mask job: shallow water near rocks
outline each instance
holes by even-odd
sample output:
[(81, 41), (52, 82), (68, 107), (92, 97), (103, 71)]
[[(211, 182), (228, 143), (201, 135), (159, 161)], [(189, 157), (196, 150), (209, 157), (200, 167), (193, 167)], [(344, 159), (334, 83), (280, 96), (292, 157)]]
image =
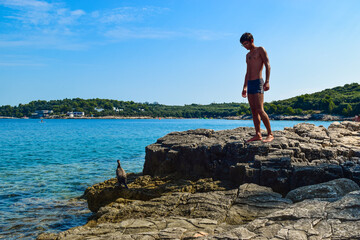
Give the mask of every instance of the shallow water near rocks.
[[(101, 120), (71, 119), (45, 120), (42, 124), (40, 120), (30, 119), (0, 119), (0, 238), (11, 239), (33, 239), (42, 232), (56, 232), (63, 231), (72, 227), (85, 224), (91, 214), (85, 201), (78, 199), (83, 193), (87, 187), (115, 176), (116, 160), (120, 158), (123, 168), (128, 172), (141, 172), (143, 167), (145, 154), (145, 147), (170, 132), (201, 128), (218, 130), (231, 129), (238, 127), (253, 127), (252, 120), (181, 119), (143, 119), (121, 120), (107, 119)], [(285, 127), (290, 127), (304, 121), (271, 121), (273, 130), (281, 130)], [(332, 122), (312, 121), (307, 122), (328, 127)]]

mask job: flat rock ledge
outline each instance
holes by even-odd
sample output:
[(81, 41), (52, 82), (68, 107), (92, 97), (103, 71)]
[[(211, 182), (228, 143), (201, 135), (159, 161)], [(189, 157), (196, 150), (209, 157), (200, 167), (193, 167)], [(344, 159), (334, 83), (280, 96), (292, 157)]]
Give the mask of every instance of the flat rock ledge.
[[(360, 239), (360, 187), (352, 180), (341, 178), (326, 183), (309, 186), (312, 189), (301, 189), (296, 193), (308, 196), (306, 200), (294, 203), (288, 198), (283, 198), (281, 194), (273, 192), (271, 188), (250, 183), (242, 184), (239, 188), (221, 191), (199, 192), (172, 192), (147, 201), (119, 198), (115, 201), (101, 208), (87, 224), (80, 227), (76, 227), (60, 233), (50, 233), (42, 234), (36, 238), (40, 240), (69, 239), (154, 239), (252, 239), (256, 240), (279, 239)], [(328, 194), (323, 193), (321, 199), (315, 194), (316, 190), (325, 188), (324, 184), (328, 187)], [(333, 194), (346, 183), (351, 185), (341, 193)], [(210, 181), (202, 180), (209, 183)]]
[(310, 124), (299, 124), (275, 133), (275, 140), (270, 143), (255, 142), (245, 143), (253, 134), (253, 128), (237, 128), (232, 130), (216, 131), (202, 129), (171, 133), (146, 147), (146, 158), (143, 174), (128, 174), (129, 190), (117, 186), (115, 178), (88, 188), (84, 194), (90, 210), (95, 212), (86, 225), (74, 228), (58, 233), (45, 233), (38, 236), (39, 240), (62, 239), (252, 239), (256, 240), (277, 239), (360, 239), (360, 170), (359, 166), (360, 154), (360, 124), (351, 122), (332, 123), (328, 129)]

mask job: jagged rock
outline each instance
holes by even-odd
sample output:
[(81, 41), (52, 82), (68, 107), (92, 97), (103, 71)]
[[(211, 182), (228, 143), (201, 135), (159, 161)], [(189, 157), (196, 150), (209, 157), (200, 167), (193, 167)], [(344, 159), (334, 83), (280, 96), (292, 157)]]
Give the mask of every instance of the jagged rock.
[(161, 177), (152, 177), (148, 175), (142, 176), (140, 175), (128, 174), (128, 183), (129, 189), (121, 188), (117, 187), (117, 182), (116, 178), (111, 179), (106, 181), (92, 186), (86, 189), (84, 196), (87, 200), (89, 209), (94, 212), (96, 212), (102, 207), (115, 201), (120, 198), (125, 199), (124, 201), (135, 200), (141, 200), (145, 201), (160, 197), (161, 196), (166, 193), (177, 192), (186, 192), (190, 193), (216, 191), (227, 190), (233, 188), (234, 186), (231, 182), (223, 181), (214, 181), (210, 178), (198, 179), (197, 181), (193, 181), (184, 179), (178, 179), (171, 176)]
[(106, 223), (97, 225), (93, 227), (86, 226), (74, 228), (58, 234), (42, 234), (36, 239), (45, 240), (61, 239), (65, 240), (88, 239), (117, 239), (121, 240), (126, 239), (132, 240), (139, 239), (182, 239), (186, 237), (188, 239), (195, 239), (195, 236), (214, 234), (214, 229), (218, 224), (216, 221), (208, 219), (196, 219), (181, 217), (171, 217), (167, 218), (163, 218), (155, 219), (151, 218), (135, 219), (130, 219), (115, 223)]
[(334, 128), (341, 129), (347, 129), (351, 131), (358, 131), (360, 130), (360, 126), (358, 122), (345, 121), (340, 123), (339, 122), (335, 122), (330, 125), (329, 128), (330, 129), (336, 129)]
[(284, 198), (280, 194), (273, 192), (271, 188), (267, 187), (260, 186), (255, 184), (244, 184), (239, 187), (238, 195), (229, 211), (227, 219), (227, 222), (231, 224), (240, 224), (248, 221), (253, 220), (261, 216), (265, 216), (274, 211), (285, 208), (285, 207), (293, 202), (289, 200)]
[[(341, 165), (344, 173), (344, 177), (351, 179), (357, 183), (358, 184), (360, 184), (360, 164), (359, 160), (355, 160), (353, 157), (353, 161), (348, 161), (344, 163)], [(357, 165), (356, 163), (357, 161)]]
[(96, 223), (111, 222), (116, 222), (131, 218), (155, 217), (176, 216), (185, 216), (193, 218), (209, 218), (220, 222), (237, 223), (247, 222), (260, 216), (264, 216), (272, 212), (283, 208), (287, 205), (293, 203), (289, 200), (284, 198), (279, 194), (274, 192), (270, 188), (259, 186), (255, 184), (245, 184), (240, 186), (238, 190), (236, 189), (225, 191), (214, 191), (203, 193), (192, 193), (176, 192), (169, 194), (147, 201), (130, 201), (120, 198), (114, 202), (104, 207), (100, 208), (96, 215)]
[[(270, 188), (259, 186), (255, 184), (245, 184), (240, 186), (238, 190), (235, 189), (226, 191), (214, 191), (210, 188), (202, 188), (207, 192), (199, 192), (195, 193), (185, 192), (181, 192), (163, 193), (166, 195), (146, 201), (134, 200), (119, 198), (107, 206), (100, 208), (96, 215), (96, 223), (111, 222), (116, 222), (131, 218), (175, 216), (186, 216), (194, 218), (204, 217), (213, 219), (222, 222), (226, 222), (237, 223), (250, 221), (259, 216), (262, 216), (283, 207), (292, 201), (282, 198), (280, 194), (273, 192)], [(197, 181), (196, 184), (202, 183), (207, 183), (208, 180)], [(223, 185), (217, 181), (214, 185)], [(222, 188), (218, 187), (217, 190)]]
[[(201, 218), (185, 216), (177, 216), (135, 217), (113, 222), (108, 222), (90, 223), (84, 226), (73, 228), (57, 234), (52, 233), (39, 235), (38, 239), (44, 240), (57, 239), (161, 239), (250, 239), (254, 240), (259, 239), (360, 239), (360, 191), (354, 191), (334, 202), (323, 201), (319, 200), (307, 200), (293, 204), (286, 204), (276, 210), (258, 217), (254, 220), (246, 224), (238, 225), (239, 224), (232, 225), (209, 218)], [(263, 187), (254, 186), (250, 184), (244, 186), (239, 190), (243, 192), (243, 196), (253, 196), (258, 192), (264, 192), (271, 195), (272, 191)], [(246, 189), (254, 189), (247, 194)]]
[(353, 181), (349, 179), (343, 178), (342, 178), (319, 184), (306, 186), (298, 188), (289, 192), (286, 197), (294, 202), (298, 202), (302, 201), (306, 199), (311, 199), (318, 198), (328, 200), (333, 200), (342, 197), (348, 193), (353, 191), (360, 190), (360, 187)]
[[(247, 224), (240, 227), (242, 232), (246, 233), (248, 239), (300, 239), (360, 239), (360, 191), (354, 191), (346, 195), (337, 201), (333, 202), (314, 200), (307, 200), (292, 205), (284, 209), (272, 213), (265, 217), (261, 217)], [(206, 239), (239, 239), (238, 228), (232, 228), (225, 233), (218, 233)]]
[(242, 156), (250, 160), (256, 153), (257, 147), (253, 147), (254, 151), (250, 149), (244, 149), (245, 144), (242, 139), (246, 138), (251, 136), (251, 129), (247, 128), (239, 128), (232, 130), (216, 131), (204, 129), (191, 130), (183, 132), (177, 132), (171, 133), (161, 138), (156, 143), (146, 147), (146, 154), (143, 173), (147, 175), (166, 175), (175, 173), (186, 178), (191, 178), (196, 176), (200, 178), (205, 177), (214, 177), (228, 175), (230, 167), (238, 162)]
[(293, 127), (295, 133), (302, 137), (309, 137), (310, 139), (314, 139), (321, 140), (328, 139), (329, 137), (327, 133), (327, 131), (325, 127), (321, 126), (318, 127), (313, 124), (305, 123), (301, 123), (303, 124), (298, 124)]
[(123, 202), (123, 199), (119, 199), (115, 202), (99, 209), (96, 215), (96, 223), (117, 222), (132, 218), (156, 217), (175, 216), (184, 216), (194, 218), (207, 218), (219, 221), (220, 222), (224, 222), (228, 211), (236, 196), (236, 190), (231, 190), (227, 191), (218, 191), (203, 193), (180, 193), (180, 192), (169, 194), (147, 201), (134, 201), (128, 204)]
[[(360, 188), (349, 180), (337, 178), (348, 178), (360, 184), (360, 123), (342, 122), (333, 124), (327, 129), (310, 124), (299, 124), (293, 127), (274, 132), (275, 140), (270, 143), (254, 142), (248, 143), (244, 141), (253, 135), (254, 130), (250, 128), (238, 128), (231, 130), (217, 131), (202, 129), (170, 133), (147, 147), (143, 174), (128, 174), (129, 189), (116, 187), (116, 178), (95, 185), (87, 189), (84, 195), (94, 215), (86, 225), (56, 234), (52, 233), (39, 235), (38, 239), (251, 239), (360, 239), (360, 191), (347, 192)], [(288, 196), (298, 202), (294, 204), (287, 198), (283, 198), (290, 190), (304, 186), (326, 182), (331, 180), (335, 181), (318, 186), (311, 186), (290, 192)]]
[(343, 178), (344, 176), (342, 167), (338, 165), (334, 164), (322, 164), (315, 166), (294, 166), (291, 178), (290, 183), (291, 184), (290, 189), (295, 189), (304, 186), (316, 184), (325, 182), (339, 178)]
[(358, 161), (356, 158), (360, 157), (360, 123), (346, 122), (334, 123), (327, 129), (322, 126), (317, 127), (313, 124), (304, 123), (298, 124), (291, 128), (287, 128), (283, 131), (274, 131), (275, 140), (271, 143), (253, 142), (247, 143), (246, 139), (250, 138), (253, 133), (253, 129), (243, 127), (230, 130), (217, 131), (202, 129), (171, 133), (161, 138), (155, 143), (147, 146), (145, 163), (143, 172), (152, 176), (160, 176), (170, 174), (177, 174), (182, 178), (207, 177), (230, 180), (237, 184), (249, 182), (271, 187), (277, 192), (285, 194), (292, 189), (302, 186), (320, 183), (347, 176), (355, 181), (360, 181), (358, 168), (353, 166), (347, 167), (340, 165), (347, 161), (353, 161), (357, 167)]

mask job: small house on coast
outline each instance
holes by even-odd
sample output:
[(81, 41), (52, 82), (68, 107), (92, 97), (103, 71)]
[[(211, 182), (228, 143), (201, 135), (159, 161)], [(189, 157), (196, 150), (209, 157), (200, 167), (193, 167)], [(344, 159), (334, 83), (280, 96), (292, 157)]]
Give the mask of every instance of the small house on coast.
[(66, 115), (71, 118), (78, 117), (84, 117), (85, 115), (85, 113), (83, 112), (67, 112), (67, 114)]
[(53, 113), (53, 110), (36, 110), (35, 112), (31, 114), (31, 118), (45, 118), (49, 117), (49, 115)]

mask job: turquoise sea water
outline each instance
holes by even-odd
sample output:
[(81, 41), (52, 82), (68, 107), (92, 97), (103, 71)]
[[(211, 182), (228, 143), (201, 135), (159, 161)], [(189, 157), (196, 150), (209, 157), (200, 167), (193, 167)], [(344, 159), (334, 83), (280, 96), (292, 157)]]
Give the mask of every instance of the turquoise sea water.
[[(145, 147), (169, 132), (201, 128), (205, 128), (217, 130), (230, 129), (242, 126), (253, 127), (252, 120), (175, 119), (171, 120), (160, 120), (156, 119), (146, 120), (64, 120), (45, 120), (42, 124), (40, 120), (18, 119), (0, 119), (0, 238), (13, 239), (34, 239), (40, 233), (45, 231), (52, 232), (63, 231), (72, 227), (85, 224), (90, 214), (85, 201), (75, 199), (82, 195), (87, 187), (115, 176), (116, 160), (120, 158), (123, 168), (128, 172), (142, 172), (145, 154)], [(285, 127), (290, 127), (303, 121), (271, 121), (273, 130), (281, 130)], [(329, 126), (332, 122), (309, 122), (318, 125)]]

